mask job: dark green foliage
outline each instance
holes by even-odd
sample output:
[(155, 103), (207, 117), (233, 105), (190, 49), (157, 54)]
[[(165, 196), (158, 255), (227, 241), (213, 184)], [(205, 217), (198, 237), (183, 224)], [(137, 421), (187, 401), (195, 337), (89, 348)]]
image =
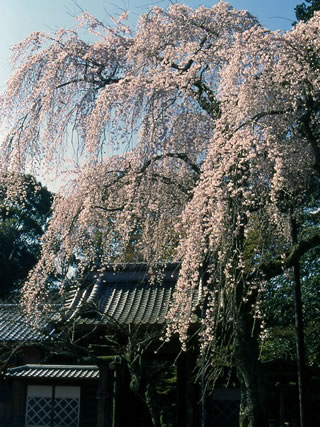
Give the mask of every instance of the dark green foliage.
[(0, 185), (0, 275), (1, 279), (0, 292), (0, 298), (3, 299), (14, 296), (20, 285), (26, 278), (29, 271), (34, 266), (38, 259), (40, 248), (40, 239), (45, 229), (49, 217), (52, 200), (52, 194), (44, 187), (35, 181), (33, 177), (26, 175), (23, 179), (25, 193), (18, 196), (14, 199), (7, 200), (7, 185)]
[[(314, 12), (320, 10), (320, 0), (306, 0), (306, 1), (296, 6), (295, 11), (296, 17), (298, 21), (303, 21), (305, 22), (312, 18)], [(305, 4), (308, 3), (309, 5)]]
[[(281, 358), (289, 360), (296, 360), (295, 337), (294, 314), (294, 308), (292, 284), (292, 278), (289, 276), (275, 279), (270, 285), (264, 305), (267, 316), (267, 322), (268, 336), (262, 347), (262, 359), (267, 360)], [(301, 263), (301, 276), (302, 290), (304, 327), (307, 364), (320, 367), (320, 345), (319, 326), (320, 304), (320, 278), (319, 263), (320, 249), (316, 248), (308, 253), (303, 259)]]

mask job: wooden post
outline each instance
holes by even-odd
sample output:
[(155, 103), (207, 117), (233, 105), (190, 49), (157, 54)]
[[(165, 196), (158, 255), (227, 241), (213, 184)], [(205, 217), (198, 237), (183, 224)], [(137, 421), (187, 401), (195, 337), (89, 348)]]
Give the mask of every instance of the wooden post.
[[(293, 267), (293, 288), (295, 312), (296, 347), (297, 370), (298, 382), (299, 408), (300, 427), (303, 427), (309, 425), (306, 421), (306, 399), (305, 395), (306, 389), (306, 360), (305, 355), (304, 332), (302, 302), (301, 290), (300, 267), (299, 260), (295, 260)], [(295, 220), (292, 216), (291, 221), (291, 232), (293, 245), (298, 243), (298, 228)]]
[(25, 424), (26, 399), (26, 385), (20, 380), (14, 380), (13, 385), (13, 408), (12, 423), (13, 427), (23, 427)]
[(114, 386), (115, 374), (113, 370), (109, 368), (109, 362), (100, 361), (99, 366), (99, 380), (97, 394), (97, 427), (115, 427), (114, 412)]
[(177, 363), (177, 427), (192, 427), (199, 424), (195, 421), (196, 413), (195, 407), (197, 403), (199, 396), (196, 396), (193, 371), (195, 366), (193, 354), (186, 352), (179, 356)]

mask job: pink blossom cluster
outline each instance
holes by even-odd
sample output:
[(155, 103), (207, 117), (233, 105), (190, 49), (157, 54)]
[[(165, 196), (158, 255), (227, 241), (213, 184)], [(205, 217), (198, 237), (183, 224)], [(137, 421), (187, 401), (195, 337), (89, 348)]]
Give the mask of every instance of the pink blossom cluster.
[(15, 47), (13, 59), (16, 69), (1, 100), (3, 127), (8, 133), (1, 143), (2, 171), (62, 171), (70, 154), (77, 160), (69, 171), (72, 178), (55, 199), (53, 218), (43, 240), (42, 258), (24, 287), (24, 299), (30, 306), (38, 295), (45, 293), (47, 275), (58, 275), (70, 279), (76, 258), (80, 274), (91, 265), (101, 265), (100, 272), (109, 262), (144, 261), (152, 265), (169, 261), (181, 261), (181, 268), (177, 287), (168, 317), (168, 337), (177, 332), (184, 344), (187, 340), (189, 327), (196, 315), (202, 325), (201, 331), (202, 347), (215, 346), (218, 327), (223, 321), (227, 328), (237, 321), (241, 301), (246, 304), (254, 294), (253, 316), (261, 317), (260, 303), (266, 282), (258, 268), (271, 249), (279, 256), (290, 248), (289, 217), (301, 214), (311, 179), (320, 172), (319, 119), (319, 69), (320, 53), (319, 15), (283, 34), (266, 30), (247, 12), (235, 10), (223, 1), (209, 8), (192, 9), (176, 3), (165, 10), (156, 6), (141, 17), (135, 31), (125, 25), (125, 15), (110, 28), (85, 12), (79, 19), (80, 25), (88, 29), (96, 38), (95, 42), (86, 42), (73, 30), (60, 30), (52, 35), (34, 33)]

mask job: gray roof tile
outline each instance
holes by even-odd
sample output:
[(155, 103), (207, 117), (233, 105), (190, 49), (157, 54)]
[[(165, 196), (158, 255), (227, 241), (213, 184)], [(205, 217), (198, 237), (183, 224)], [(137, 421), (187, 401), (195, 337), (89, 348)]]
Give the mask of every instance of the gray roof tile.
[(167, 265), (163, 273), (156, 277), (154, 284), (150, 277), (146, 264), (128, 264), (115, 271), (113, 266), (109, 266), (104, 273), (93, 280), (93, 284), (88, 286), (85, 290), (73, 289), (67, 299), (68, 308), (71, 310), (73, 317), (82, 317), (84, 322), (86, 315), (90, 311), (96, 313), (95, 320), (101, 320), (114, 322), (120, 324), (160, 324), (164, 323), (169, 307), (170, 302), (178, 274), (179, 265), (173, 263)]
[(39, 342), (44, 340), (45, 338), (43, 331), (41, 332), (37, 329), (32, 327), (27, 321), (22, 309), (19, 305), (15, 304), (0, 304), (0, 342), (13, 342)]
[[(167, 264), (164, 272), (153, 283), (148, 272), (148, 267), (144, 264), (128, 264), (115, 271), (114, 266), (109, 266), (103, 274), (95, 278), (91, 276), (85, 289), (74, 288), (69, 294), (66, 301), (67, 317), (75, 319), (80, 323), (97, 322), (123, 324), (164, 324), (178, 274), (179, 264)], [(52, 317), (52, 325), (51, 329), (41, 327), (41, 331), (32, 327), (27, 320), (20, 305), (0, 304), (0, 342), (39, 342), (48, 339), (53, 332), (53, 325), (57, 319)]]
[(26, 365), (8, 369), (7, 374), (8, 377), (21, 378), (40, 378), (45, 379), (49, 378), (64, 379), (99, 379), (99, 368), (95, 365), (43, 365), (29, 364)]

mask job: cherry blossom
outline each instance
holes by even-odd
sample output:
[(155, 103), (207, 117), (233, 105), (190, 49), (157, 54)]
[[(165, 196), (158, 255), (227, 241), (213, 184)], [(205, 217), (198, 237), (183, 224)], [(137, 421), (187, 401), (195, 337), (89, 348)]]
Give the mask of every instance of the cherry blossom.
[(176, 3), (165, 10), (156, 6), (141, 17), (135, 30), (125, 25), (125, 15), (110, 28), (85, 12), (78, 21), (96, 38), (95, 42), (86, 42), (73, 30), (60, 30), (52, 35), (34, 33), (14, 48), (13, 62), (16, 68), (1, 102), (3, 127), (8, 132), (1, 145), (3, 174), (18, 170), (50, 173), (63, 170), (66, 158), (72, 155), (76, 166), (69, 167), (70, 181), (55, 199), (52, 219), (43, 240), (42, 257), (25, 286), (24, 298), (27, 305), (46, 295), (47, 276), (54, 275), (69, 279), (75, 258), (80, 273), (99, 266), (131, 260), (148, 262), (151, 269), (168, 261), (180, 261), (181, 265), (177, 287), (168, 317), (167, 338), (177, 333), (183, 345), (187, 346), (189, 326), (197, 318), (201, 325), (199, 336), (201, 349), (212, 358), (233, 342), (240, 342), (241, 325), (250, 315), (252, 328), (262, 324), (261, 304), (267, 279), (292, 265), (292, 259), (319, 242), (318, 236), (307, 230), (297, 247), (293, 245), (290, 230), (293, 218), (298, 224), (307, 206), (311, 207), (313, 186), (319, 179), (320, 163), (319, 128), (320, 61), (319, 13), (306, 23), (299, 23), (290, 31), (284, 33), (267, 31), (246, 11), (238, 11), (222, 1), (210, 8), (193, 9)]

